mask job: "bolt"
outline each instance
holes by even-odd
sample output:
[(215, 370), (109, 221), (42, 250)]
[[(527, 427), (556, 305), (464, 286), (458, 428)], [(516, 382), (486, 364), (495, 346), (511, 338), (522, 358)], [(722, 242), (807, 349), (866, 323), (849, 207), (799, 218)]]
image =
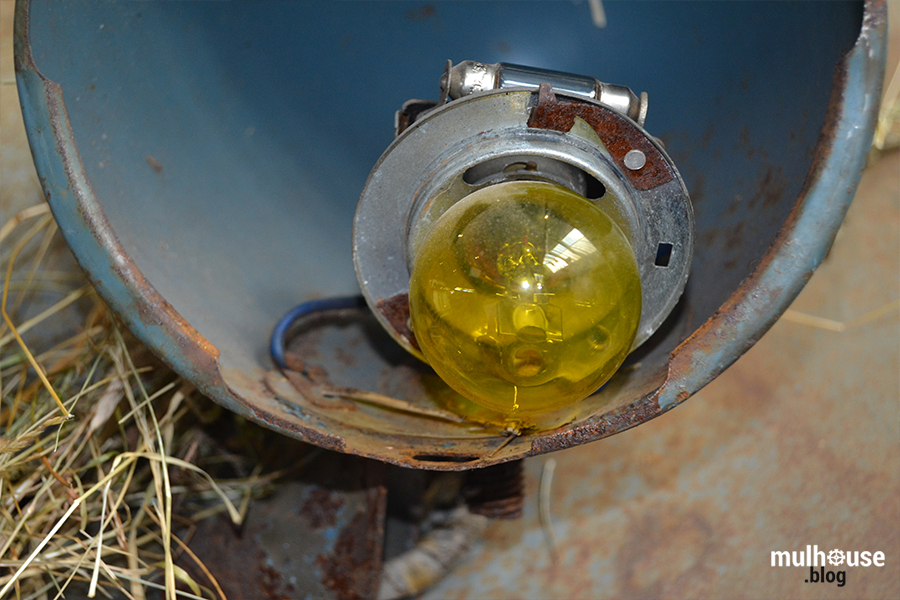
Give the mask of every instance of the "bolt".
[(633, 149), (626, 153), (624, 160), (624, 164), (629, 170), (636, 171), (641, 169), (646, 163), (646, 156), (641, 150)]

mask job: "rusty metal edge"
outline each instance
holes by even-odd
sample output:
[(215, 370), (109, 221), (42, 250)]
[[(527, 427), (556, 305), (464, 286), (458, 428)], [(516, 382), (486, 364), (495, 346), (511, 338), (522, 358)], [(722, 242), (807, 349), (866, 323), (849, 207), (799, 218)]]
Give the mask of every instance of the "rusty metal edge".
[(856, 191), (874, 134), (881, 95), (887, 48), (886, 30), (887, 10), (884, 0), (866, 0), (861, 31), (854, 45), (836, 67), (828, 109), (811, 165), (798, 198), (772, 244), (760, 262), (729, 299), (704, 323), (671, 353), (666, 380), (657, 390), (625, 407), (532, 439), (529, 455), (537, 455), (600, 439), (628, 429), (667, 412), (700, 390), (731, 365), (769, 330), (800, 292), (829, 250)]

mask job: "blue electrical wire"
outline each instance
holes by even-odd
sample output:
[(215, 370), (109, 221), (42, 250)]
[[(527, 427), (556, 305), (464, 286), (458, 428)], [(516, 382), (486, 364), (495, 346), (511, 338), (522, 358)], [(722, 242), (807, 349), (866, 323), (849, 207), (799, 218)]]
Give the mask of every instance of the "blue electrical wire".
[(280, 319), (274, 328), (270, 344), (270, 353), (277, 366), (283, 369), (287, 368), (285, 356), (285, 337), (288, 330), (299, 318), (318, 312), (341, 309), (362, 308), (367, 305), (363, 296), (349, 296), (347, 297), (336, 297), (309, 301), (301, 304), (290, 310), (285, 316)]

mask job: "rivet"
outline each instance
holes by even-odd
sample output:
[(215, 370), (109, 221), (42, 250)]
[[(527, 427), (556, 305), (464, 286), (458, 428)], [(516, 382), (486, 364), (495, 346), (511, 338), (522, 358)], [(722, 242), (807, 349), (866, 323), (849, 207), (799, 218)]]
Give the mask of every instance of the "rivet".
[(634, 171), (639, 170), (646, 164), (646, 156), (641, 150), (633, 149), (626, 153), (624, 159), (624, 163), (627, 168)]

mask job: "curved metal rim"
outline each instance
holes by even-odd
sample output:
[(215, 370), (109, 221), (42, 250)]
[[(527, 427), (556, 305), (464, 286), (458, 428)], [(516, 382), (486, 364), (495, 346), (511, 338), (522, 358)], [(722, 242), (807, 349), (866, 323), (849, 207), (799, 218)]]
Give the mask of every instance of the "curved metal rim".
[(118, 242), (85, 175), (69, 123), (60, 87), (40, 74), (32, 58), (28, 36), (28, 0), (17, 3), (14, 41), (17, 81), (28, 137), (44, 192), (70, 246), (81, 249), (75, 256), (102, 297), (113, 307), (132, 307), (136, 310), (116, 311), (131, 330), (180, 374), (195, 383), (201, 391), (229, 409), (264, 426), (329, 449), (370, 457), (403, 466), (443, 470), (459, 470), (481, 467), (577, 445), (618, 433), (670, 410), (711, 381), (763, 335), (796, 296), (825, 255), (855, 192), (874, 131), (886, 52), (886, 8), (883, 2), (867, 0), (862, 29), (856, 43), (838, 66), (828, 114), (806, 182), (789, 217), (759, 265), (722, 307), (671, 354), (667, 379), (658, 390), (618, 411), (599, 415), (577, 425), (516, 439), (491, 454), (504, 439), (484, 443), (484, 459), (466, 463), (431, 462), (413, 457), (435, 449), (428, 439), (363, 432), (355, 440), (327, 433), (329, 419), (323, 418), (325, 430), (309, 428), (286, 412), (280, 415), (263, 409), (231, 390), (219, 370), (217, 349), (200, 335), (149, 283)]

